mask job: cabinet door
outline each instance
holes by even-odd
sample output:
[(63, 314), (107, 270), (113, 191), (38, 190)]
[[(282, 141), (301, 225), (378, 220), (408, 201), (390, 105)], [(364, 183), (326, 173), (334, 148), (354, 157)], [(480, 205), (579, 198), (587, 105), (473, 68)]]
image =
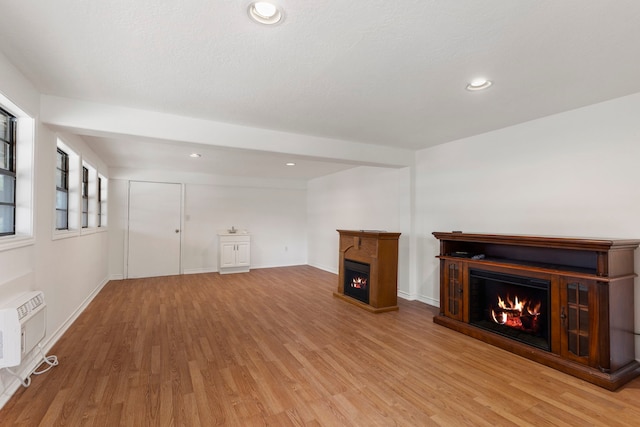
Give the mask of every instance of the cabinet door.
[(240, 242), (236, 244), (236, 260), (237, 266), (250, 266), (250, 246), (249, 242)]
[(237, 243), (232, 243), (222, 242), (220, 248), (221, 254), (220, 267), (222, 268), (227, 267), (231, 267), (236, 266), (236, 252), (235, 248)]
[(595, 355), (592, 350), (597, 344), (596, 330), (593, 323), (597, 315), (595, 312), (596, 282), (591, 280), (574, 278), (562, 278), (560, 284), (560, 295), (561, 343), (561, 354), (566, 358), (589, 365)]
[(462, 275), (462, 266), (460, 262), (445, 260), (443, 264), (443, 270), (442, 275), (444, 295), (441, 296), (443, 303), (443, 309), (445, 316), (458, 320), (463, 320), (463, 298)]

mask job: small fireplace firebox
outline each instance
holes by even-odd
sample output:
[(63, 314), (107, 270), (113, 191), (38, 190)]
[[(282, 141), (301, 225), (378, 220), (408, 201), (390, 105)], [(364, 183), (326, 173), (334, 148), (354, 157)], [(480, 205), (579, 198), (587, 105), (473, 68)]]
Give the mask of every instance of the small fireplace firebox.
[(480, 327), (536, 347), (546, 350), (550, 350), (549, 329), (549, 281), (528, 277), (471, 269), (469, 273), (470, 299), (470, 323)]
[(370, 266), (369, 264), (357, 262), (349, 260), (344, 260), (344, 294), (360, 301), (366, 304), (369, 304), (369, 280)]

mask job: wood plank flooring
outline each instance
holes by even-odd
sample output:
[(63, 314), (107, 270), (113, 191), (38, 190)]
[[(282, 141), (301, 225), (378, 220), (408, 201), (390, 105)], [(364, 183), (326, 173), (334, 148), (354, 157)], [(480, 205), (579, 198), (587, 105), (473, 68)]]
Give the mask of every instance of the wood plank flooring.
[(57, 355), (61, 364), (44, 375), (33, 377), (32, 386), (15, 394), (0, 412), (0, 425), (85, 426), (265, 426), (485, 426), (623, 426), (640, 425), (640, 378), (613, 393), (432, 323), (435, 309), (422, 303), (400, 300), (398, 312), (373, 314), (331, 296), (337, 285), (337, 276), (309, 266), (255, 270), (245, 274), (220, 275), (216, 273), (118, 281), (110, 281), (50, 352)]

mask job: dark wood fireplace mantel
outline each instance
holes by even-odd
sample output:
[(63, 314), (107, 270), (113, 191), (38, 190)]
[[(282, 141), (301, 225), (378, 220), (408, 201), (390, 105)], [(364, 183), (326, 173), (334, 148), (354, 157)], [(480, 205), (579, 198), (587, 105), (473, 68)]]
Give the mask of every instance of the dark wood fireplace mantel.
[[(401, 233), (397, 233), (369, 230), (337, 230), (339, 234), (339, 267), (338, 292), (333, 292), (335, 296), (367, 310), (376, 313), (398, 310), (397, 301), (398, 242)], [(345, 294), (344, 289), (345, 273), (345, 259), (369, 265), (370, 270), (369, 277), (369, 302), (368, 305)]]
[[(440, 244), (440, 312), (433, 320), (437, 323), (611, 390), (616, 389), (640, 374), (640, 365), (635, 359), (634, 312), (634, 251), (640, 245), (640, 240), (598, 239), (464, 233), (460, 232), (433, 232)], [(489, 277), (520, 276), (548, 284), (548, 350), (535, 347), (514, 339), (508, 335), (477, 326), (473, 321), (479, 310), (472, 305), (478, 297), (477, 284), (469, 285), (479, 270)]]

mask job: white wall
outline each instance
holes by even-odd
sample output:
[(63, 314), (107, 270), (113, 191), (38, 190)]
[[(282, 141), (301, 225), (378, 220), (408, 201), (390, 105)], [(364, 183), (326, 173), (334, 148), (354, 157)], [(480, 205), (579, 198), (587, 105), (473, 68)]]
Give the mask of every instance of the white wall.
[(309, 265), (335, 273), (338, 273), (338, 253), (339, 235), (336, 229), (374, 229), (400, 233), (398, 287), (400, 295), (406, 298), (412, 298), (414, 293), (410, 284), (411, 268), (410, 262), (411, 232), (411, 196), (408, 192), (411, 187), (411, 172), (409, 168), (393, 169), (370, 167), (360, 167), (312, 180), (308, 184), (308, 207)]
[[(307, 264), (307, 221), (306, 190), (298, 184), (278, 187), (244, 179), (234, 186), (226, 178), (224, 186), (206, 178), (189, 174), (178, 174), (170, 177), (172, 182), (184, 184), (184, 226), (182, 238), (182, 269), (184, 273), (214, 272), (218, 270), (218, 231), (231, 228), (246, 229), (251, 235), (251, 268), (265, 268), (279, 266)], [(125, 273), (128, 183), (127, 172), (118, 172), (120, 179), (110, 180), (110, 274), (112, 278), (123, 278)], [(158, 171), (136, 172), (129, 179), (162, 182), (169, 175)]]
[(39, 146), (36, 152), (37, 175), (36, 184), (36, 228), (37, 232), (36, 251), (36, 287), (45, 291), (47, 303), (55, 307), (59, 304), (64, 309), (59, 311), (48, 309), (48, 330), (52, 332), (68, 321), (71, 316), (77, 314), (76, 310), (86, 303), (86, 299), (108, 281), (108, 237), (106, 229), (96, 229), (84, 230), (72, 237), (53, 240), (55, 195), (55, 172), (57, 141), (58, 136), (84, 160), (88, 162), (102, 174), (107, 176), (107, 168), (78, 136), (55, 133), (43, 125), (38, 136)]
[[(419, 241), (417, 258), (421, 261), (418, 287), (420, 298), (435, 305), (438, 301), (438, 242), (430, 232), (458, 230), (474, 232), (530, 234), (591, 237), (640, 238), (640, 199), (639, 195), (640, 173), (640, 93), (431, 148), (418, 152), (416, 162), (416, 231)], [(636, 278), (636, 330), (640, 331), (640, 290)], [(640, 271), (640, 251), (636, 251), (636, 271)]]
[(217, 231), (231, 228), (246, 229), (251, 235), (251, 268), (258, 268), (307, 264), (307, 228), (306, 191), (297, 189), (238, 187), (189, 184), (186, 186), (185, 209), (185, 230), (183, 252), (184, 260), (183, 265), (185, 272), (218, 271), (218, 250)]
[[(107, 233), (94, 231), (58, 240), (52, 240), (54, 224), (54, 194), (55, 158), (57, 134), (37, 121), (40, 94), (0, 53), (0, 92), (21, 109), (36, 119), (34, 205), (34, 238), (27, 246), (11, 249), (0, 250), (0, 301), (5, 301), (21, 293), (35, 289), (44, 291), (47, 305), (47, 332), (43, 343), (45, 350), (49, 349), (65, 329), (107, 280)], [(78, 138), (65, 135), (65, 139), (76, 152), (106, 175), (106, 168), (97, 156)], [(2, 370), (0, 374), (0, 407), (4, 404), (19, 385), (12, 376)], [(15, 372), (26, 373), (34, 367), (36, 354), (32, 352), (23, 361), (21, 366), (13, 368)]]

